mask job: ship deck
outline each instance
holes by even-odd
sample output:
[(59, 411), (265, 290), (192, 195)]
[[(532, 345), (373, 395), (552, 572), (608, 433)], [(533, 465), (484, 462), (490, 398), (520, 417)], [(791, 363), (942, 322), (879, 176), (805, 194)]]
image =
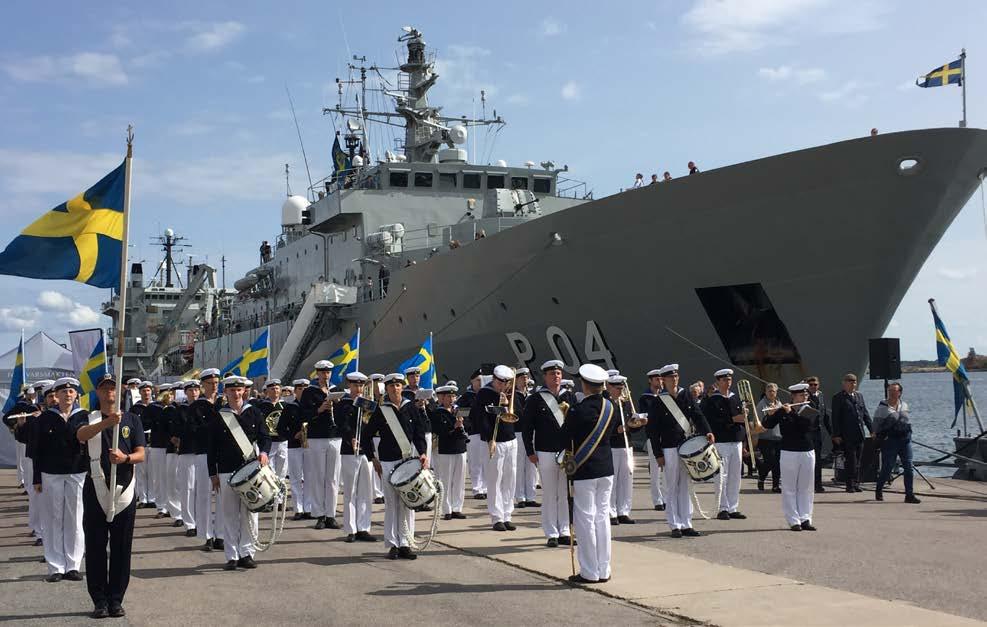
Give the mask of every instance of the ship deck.
[[(900, 479), (878, 504), (868, 492), (849, 496), (835, 489), (817, 497), (814, 521), (819, 532), (788, 532), (780, 515), (780, 495), (758, 492), (752, 480), (744, 479), (741, 508), (750, 518), (740, 521), (696, 521), (705, 538), (669, 539), (663, 513), (651, 509), (644, 456), (638, 455), (633, 516), (639, 524), (614, 527), (613, 578), (609, 583), (580, 591), (561, 582), (569, 573), (569, 551), (544, 548), (537, 509), (515, 510), (516, 533), (491, 533), (483, 501), (466, 500), (467, 521), (440, 522), (439, 542), (416, 562), (390, 562), (383, 557), (382, 544), (344, 543), (339, 532), (311, 530), (311, 522), (289, 522), (281, 541), (267, 554), (259, 554), (259, 571), (230, 573), (221, 572), (222, 555), (197, 551), (198, 542), (170, 527), (170, 520), (153, 520), (151, 510), (139, 510), (135, 535), (133, 573), (126, 601), (129, 621), (136, 624), (327, 623), (406, 624), (409, 617), (435, 624), (570, 624), (857, 625), (972, 625), (987, 620), (987, 600), (982, 593), (983, 525), (987, 510), (987, 487), (983, 484), (933, 478), (934, 492), (917, 477), (916, 490), (924, 502), (917, 506), (901, 504)], [(83, 584), (42, 582), (44, 567), (26, 535), (26, 501), (14, 484), (13, 471), (0, 471), (1, 527), (0, 601), (5, 609), (0, 620), (20, 624), (77, 624), (91, 608)], [(703, 508), (713, 510), (712, 486), (703, 484), (698, 491)], [(379, 534), (383, 508), (375, 506), (373, 534)], [(419, 514), (419, 529), (425, 528), (424, 514)]]

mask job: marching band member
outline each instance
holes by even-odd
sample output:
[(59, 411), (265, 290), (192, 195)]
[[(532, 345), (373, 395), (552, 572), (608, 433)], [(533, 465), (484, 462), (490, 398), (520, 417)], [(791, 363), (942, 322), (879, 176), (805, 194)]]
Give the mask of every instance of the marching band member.
[(304, 452), (306, 485), (306, 497), (311, 505), (310, 511), (317, 519), (315, 529), (337, 529), (341, 528), (335, 517), (339, 487), (341, 439), (334, 415), (333, 401), (327, 399), (331, 389), (329, 381), (333, 367), (332, 361), (320, 360), (315, 365), (318, 380), (303, 392), (299, 402), (302, 412), (303, 421), (308, 422), (308, 438), (309, 446)]
[[(656, 457), (651, 448), (651, 442), (650, 437), (646, 443), (646, 452), (649, 464), (650, 490), (654, 511), (665, 511), (665, 504), (661, 486), (662, 482), (663, 471), (657, 464)], [(657, 395), (662, 391), (662, 381), (659, 369), (652, 369), (647, 374), (649, 388), (638, 398), (638, 409), (640, 413), (645, 415), (649, 414), (652, 407), (657, 400)]]
[(740, 397), (731, 391), (733, 369), (720, 369), (714, 374), (716, 390), (703, 404), (703, 412), (716, 438), (716, 448), (722, 460), (721, 472), (716, 476), (714, 483), (718, 496), (718, 520), (745, 519), (745, 515), (738, 511), (741, 480), (743, 467), (742, 460), (746, 410), (741, 403)]
[[(145, 434), (139, 416), (129, 411), (121, 412), (116, 397), (116, 382), (112, 374), (107, 374), (97, 382), (96, 389), (100, 410), (99, 421), (92, 420), (83, 411), (73, 415), (70, 426), (78, 442), (88, 449), (89, 472), (86, 476), (82, 494), (87, 588), (94, 605), (92, 618), (121, 617), (126, 614), (122, 604), (130, 579), (131, 553), (136, 510), (135, 494), (127, 489), (135, 480), (135, 466), (144, 462)], [(115, 505), (113, 521), (107, 521), (110, 499), (114, 499), (116, 486), (123, 490)], [(117, 467), (114, 490), (108, 490), (112, 464)], [(119, 439), (117, 448), (111, 448), (115, 425), (119, 425)], [(98, 464), (93, 464), (94, 449), (99, 451)], [(90, 442), (98, 437), (99, 443)]]
[(183, 522), (181, 518), (181, 505), (179, 493), (178, 456), (178, 448), (180, 444), (180, 416), (176, 402), (177, 392), (181, 387), (180, 383), (164, 384), (160, 385), (163, 409), (158, 422), (167, 434), (168, 442), (165, 458), (165, 502), (168, 513), (173, 519), (172, 526), (177, 528), (183, 526)]
[(87, 412), (75, 405), (78, 395), (79, 381), (71, 377), (64, 377), (55, 381), (53, 388), (58, 406), (46, 410), (39, 417), (31, 455), (33, 462), (33, 489), (44, 498), (44, 552), (48, 570), (47, 582), (56, 582), (61, 580), (82, 581), (79, 571), (84, 551), (82, 490), (85, 477), (85, 459), (75, 433), (69, 426), (76, 414), (87, 417)]
[[(36, 427), (37, 419), (41, 412), (36, 401), (41, 395), (37, 383), (33, 386), (26, 385), (24, 393), (4, 416), (4, 422), (12, 429), (18, 449), (18, 478), (28, 498), (28, 506), (29, 514), (28, 525), (32, 535), (36, 537), (35, 545), (39, 547), (42, 543), (42, 529), (39, 519), (38, 496), (31, 485), (33, 477), (33, 461), (28, 453), (33, 432)], [(9, 418), (15, 415), (21, 415), (17, 418)]]
[[(538, 481), (538, 470), (537, 465), (529, 460), (523, 441), (522, 424), (517, 424), (515, 429), (516, 449), (516, 460), (515, 499), (516, 507), (521, 508), (542, 506), (535, 500)], [(515, 371), (516, 378), (515, 387), (515, 412), (523, 421), (524, 411), (528, 398), (528, 385), (530, 370), (524, 366)]]
[[(383, 400), (384, 394), (384, 375), (379, 373), (375, 373), (370, 376), (372, 391), (372, 399), (379, 404)], [(374, 497), (374, 504), (384, 504), (381, 477), (375, 472), (371, 473), (373, 479)], [(374, 439), (374, 447), (379, 446), (380, 437)]]
[(547, 540), (547, 546), (569, 545), (571, 541), (569, 526), (568, 503), (565, 473), (555, 458), (565, 447), (561, 429), (568, 409), (575, 403), (572, 397), (561, 389), (564, 363), (559, 360), (549, 360), (540, 366), (544, 384), (532, 394), (525, 405), (521, 421), (523, 444), (529, 461), (537, 463), (541, 480), (543, 495), (541, 510), (542, 528)]
[(298, 402), (304, 391), (310, 384), (309, 379), (297, 379), (292, 382), (293, 390), (293, 398), (284, 405), (291, 406), (286, 424), (286, 428), (291, 435), (288, 441), (287, 457), (288, 463), (288, 471), (295, 512), (292, 520), (307, 520), (312, 518), (310, 504), (306, 497), (304, 485), (304, 454), (305, 450), (302, 446), (302, 417)]
[[(137, 464), (134, 468), (137, 497), (137, 508), (153, 507), (153, 501), (150, 482), (150, 471), (147, 461), (149, 448), (145, 448), (145, 459), (142, 463)], [(132, 404), (128, 410), (137, 417), (141, 418), (145, 409), (149, 406), (152, 400), (153, 384), (149, 381), (141, 381), (138, 385), (138, 400)], [(142, 422), (142, 427), (144, 431), (145, 447), (149, 441), (150, 429)]]
[(370, 534), (373, 497), (372, 488), (371, 467), (365, 453), (358, 448), (357, 435), (358, 427), (362, 435), (362, 427), (358, 424), (364, 420), (363, 412), (356, 405), (357, 399), (363, 397), (363, 389), (370, 379), (360, 371), (346, 374), (348, 392), (339, 402), (337, 406), (339, 428), (342, 437), (341, 456), (341, 483), (343, 494), (343, 528), (346, 535), (345, 542), (363, 541), (372, 542), (377, 540)]
[(435, 389), (439, 405), (431, 412), (431, 423), (438, 435), (438, 453), (433, 463), (439, 478), (444, 487), (443, 499), (441, 506), (444, 520), (467, 518), (462, 512), (465, 495), (465, 474), (467, 462), (467, 436), (463, 417), (457, 415), (457, 409), (453, 402), (457, 388), (448, 384)]
[[(433, 438), (432, 428), (427, 407), (430, 402), (423, 399), (419, 400), (417, 394), (420, 389), (419, 383), (421, 372), (419, 367), (414, 366), (405, 369), (404, 372), (407, 383), (402, 393), (404, 397), (413, 403), (418, 413), (418, 418), (425, 433), (426, 443), (426, 455), (431, 461), (432, 457)], [(431, 511), (432, 505), (426, 505), (419, 508), (424, 511)]]
[(150, 430), (150, 438), (148, 442), (147, 454), (150, 484), (150, 497), (157, 510), (156, 519), (163, 518), (169, 516), (167, 505), (166, 461), (166, 452), (168, 444), (168, 433), (160, 418), (164, 408), (162, 402), (162, 394), (159, 385), (157, 394), (152, 390), (152, 401), (142, 413), (142, 419), (145, 429)]
[(26, 447), (27, 432), (24, 428), (26, 422), (24, 418), (10, 418), (10, 416), (26, 413), (34, 413), (34, 389), (29, 385), (24, 383), (19, 391), (13, 406), (3, 417), (3, 422), (10, 430), (15, 440), (16, 458), (16, 476), (19, 487), (23, 489), (26, 485), (24, 470), (24, 463)]
[(198, 422), (190, 406), (200, 397), (200, 381), (193, 379), (181, 383), (185, 398), (184, 404), (176, 407), (178, 422), (178, 460), (177, 483), (179, 496), (181, 519), (186, 529), (185, 534), (187, 538), (197, 536), (196, 503), (196, 472), (195, 463), (198, 446)]
[[(362, 432), (362, 448), (371, 459), (376, 473), (381, 476), (385, 502), (384, 535), (389, 559), (417, 559), (417, 555), (412, 550), (405, 532), (410, 534), (414, 527), (414, 512), (406, 507), (387, 477), (403, 459), (402, 443), (411, 449), (408, 453), (413, 456), (417, 454), (423, 468), (427, 467), (428, 460), (424, 452), (426, 445), (420, 422), (413, 411), (414, 405), (402, 396), (404, 377), (403, 373), (392, 373), (385, 377), (386, 394)], [(374, 437), (380, 435), (380, 447), (374, 447)], [(393, 430), (400, 429), (400, 434), (396, 436)]]
[[(269, 458), (276, 475), (283, 481), (286, 477), (288, 472), (287, 461), (287, 438), (283, 429), (278, 428), (275, 432), (270, 433), (272, 444)], [(270, 379), (265, 382), (263, 389), (264, 398), (254, 403), (266, 417), (279, 408), (277, 406), (281, 401), (281, 379)]]
[(694, 537), (703, 535), (692, 527), (692, 509), (689, 486), (690, 477), (683, 467), (678, 454), (678, 447), (692, 434), (705, 434), (708, 441), (714, 443), (715, 439), (704, 416), (687, 389), (679, 387), (679, 377), (678, 364), (667, 364), (659, 370), (664, 390), (657, 397), (650, 410), (647, 431), (658, 466), (663, 468), (666, 489), (665, 500), (667, 521), (673, 538)]
[[(509, 401), (506, 392), (515, 372), (505, 365), (499, 365), (494, 368), (493, 376), (490, 382), (479, 390), (469, 416), (469, 421), (480, 423), (480, 435), (485, 444), (484, 453), (487, 457), (484, 473), (484, 477), (491, 494), (487, 504), (494, 531), (512, 531), (516, 529), (511, 520), (514, 507), (516, 448), (515, 425), (501, 420), (494, 414), (488, 412), (488, 406), (509, 406)], [(494, 442), (492, 456), (490, 452), (490, 444)]]
[(575, 470), (571, 475), (573, 482), (573, 523), (579, 544), (576, 550), (579, 564), (579, 573), (568, 577), (571, 582), (586, 584), (607, 582), (610, 578), (611, 532), (609, 513), (611, 492), (613, 488), (613, 459), (610, 448), (610, 438), (619, 423), (619, 417), (612, 403), (604, 395), (604, 384), (608, 378), (607, 372), (595, 364), (583, 364), (579, 369), (584, 398), (568, 411), (562, 429), (562, 436), (569, 451), (573, 452), (571, 462)]
[[(467, 454), (472, 494), (474, 499), (478, 500), (487, 499), (487, 484), (484, 479), (484, 473), (486, 462), (489, 457), (488, 449), (480, 436), (481, 425), (477, 421), (469, 420), (467, 425), (469, 439), (467, 446)], [(458, 399), (456, 405), (467, 410), (472, 410), (477, 395), (482, 385), (481, 371), (477, 369), (470, 375), (470, 386)]]
[(230, 429), (242, 430), (247, 439), (259, 451), (258, 460), (261, 466), (267, 466), (270, 439), (262, 413), (244, 400), (245, 388), (245, 377), (228, 376), (223, 381), (227, 406), (224, 410), (232, 413), (236, 420), (228, 426), (222, 415), (214, 415), (210, 423), (209, 437), (208, 464), (213, 490), (218, 493), (217, 524), (223, 531), (226, 562), (224, 570), (233, 571), (238, 567), (250, 569), (257, 567), (253, 557), (255, 551), (253, 540), (257, 530), (258, 514), (249, 512), (243, 505), (238, 494), (229, 484), (230, 476), (247, 461)]
[(213, 419), (218, 419), (217, 413), (222, 404), (218, 391), (221, 373), (218, 368), (204, 368), (200, 374), (200, 399), (209, 405), (197, 402), (197, 407), (203, 406), (201, 410), (196, 409), (197, 425), (197, 443), (195, 461), (195, 500), (194, 511), (203, 513), (198, 515), (196, 530), (198, 539), (205, 540), (201, 550), (208, 552), (214, 550), (225, 550), (222, 529), (217, 523), (218, 515), (218, 494), (214, 503), (212, 485), (208, 460), (210, 424)]
[(39, 418), (44, 411), (50, 408), (57, 408), (58, 403), (53, 392), (54, 380), (46, 379), (34, 383), (35, 395), (37, 401), (34, 414), (26, 419), (25, 426), (27, 433), (27, 438), (25, 450), (25, 483), (28, 494), (29, 524), (35, 535), (34, 546), (42, 546), (47, 518), (45, 511), (45, 498), (29, 485), (33, 478), (36, 461), (32, 456), (38, 436)]
[(615, 428), (610, 438), (610, 446), (613, 459), (613, 483), (610, 495), (610, 507), (609, 514), (611, 524), (636, 524), (635, 520), (631, 518), (633, 491), (633, 450), (630, 444), (629, 433), (639, 431), (644, 425), (630, 426), (631, 421), (637, 419), (630, 401), (623, 398), (627, 378), (618, 374), (609, 376), (607, 380), (606, 391), (615, 407)]
[(762, 424), (769, 429), (780, 424), (781, 436), (781, 459), (782, 507), (784, 516), (792, 531), (816, 531), (811, 522), (814, 496), (814, 475), (815, 457), (813, 435), (818, 419), (818, 411), (805, 405), (794, 406), (808, 401), (808, 383), (799, 383), (788, 387), (791, 397), (791, 403), (783, 404), (780, 410), (764, 417)]

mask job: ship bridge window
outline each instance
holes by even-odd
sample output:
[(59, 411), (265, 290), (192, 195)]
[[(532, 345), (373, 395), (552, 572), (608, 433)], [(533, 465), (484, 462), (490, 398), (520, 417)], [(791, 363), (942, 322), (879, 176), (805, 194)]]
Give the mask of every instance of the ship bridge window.
[(389, 187), (400, 187), (405, 188), (408, 186), (409, 176), (409, 171), (391, 171), (389, 174)]
[(534, 193), (547, 194), (551, 193), (551, 183), (552, 179), (548, 177), (539, 177), (535, 176), (533, 180), (533, 189)]
[(511, 190), (528, 190), (528, 181), (527, 177), (511, 177)]
[(505, 176), (498, 174), (487, 174), (487, 189), (501, 189), (505, 188)]
[(457, 187), (457, 173), (439, 173), (439, 189), (445, 191), (455, 190)]
[(481, 173), (473, 172), (463, 172), (463, 189), (481, 189)]
[(414, 177), (414, 187), (420, 187), (431, 188), (433, 185), (433, 173), (429, 172), (415, 172)]

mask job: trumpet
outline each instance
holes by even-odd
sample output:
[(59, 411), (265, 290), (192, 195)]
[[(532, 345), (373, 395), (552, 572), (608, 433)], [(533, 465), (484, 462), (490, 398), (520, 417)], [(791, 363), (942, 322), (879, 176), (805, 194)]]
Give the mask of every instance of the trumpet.
[[(519, 418), (514, 412), (514, 396), (516, 376), (511, 382), (508, 407), (506, 412), (502, 411), (497, 412), (493, 432), (490, 441), (488, 445), (490, 458), (493, 458), (496, 446), (496, 439), (501, 422), (512, 424), (518, 422)], [(492, 409), (496, 411), (503, 408), (488, 408), (488, 412)]]
[(745, 429), (748, 445), (748, 449), (752, 466), (756, 466), (752, 434), (752, 428), (754, 433), (760, 433), (765, 431), (758, 415), (756, 405), (749, 380), (743, 379), (738, 382), (737, 388), (739, 395), (753, 417), (753, 422), (748, 416), (747, 412), (745, 412)]

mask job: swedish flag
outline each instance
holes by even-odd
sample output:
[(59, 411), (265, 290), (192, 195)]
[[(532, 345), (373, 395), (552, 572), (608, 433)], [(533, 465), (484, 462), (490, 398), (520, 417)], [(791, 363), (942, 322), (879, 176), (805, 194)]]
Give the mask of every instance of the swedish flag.
[(82, 390), (79, 398), (79, 402), (82, 408), (90, 411), (98, 408), (98, 401), (96, 395), (96, 386), (107, 373), (107, 364), (104, 340), (101, 336), (78, 377)]
[(332, 157), (334, 168), (334, 173), (337, 177), (343, 172), (351, 169), (352, 167), (350, 156), (342, 149), (339, 139), (339, 135), (337, 133), (332, 148)]
[(126, 171), (125, 162), (86, 191), (51, 210), (26, 228), (0, 254), (0, 273), (38, 279), (61, 279), (74, 280), (98, 287), (118, 287), (120, 270), (123, 233), (124, 186)]
[(968, 398), (969, 377), (961, 360), (941, 320), (935, 307), (934, 301), (930, 299), (935, 328), (938, 361), (940, 365), (945, 367), (953, 374), (954, 400), (954, 415), (958, 414), (963, 407)]
[(360, 331), (358, 326), (356, 332), (348, 342), (344, 344), (334, 353), (329, 358), (333, 365), (332, 373), (329, 382), (335, 385), (340, 385), (343, 381), (345, 375), (357, 371), (359, 367), (359, 353)]
[(15, 364), (12, 373), (10, 392), (1, 412), (6, 414), (13, 409), (17, 402), (24, 384), (24, 340), (22, 335), (15, 358)]
[(435, 366), (434, 359), (432, 335), (430, 334), (416, 354), (407, 360), (398, 365), (396, 372), (402, 372), (408, 368), (418, 366), (421, 371), (420, 387), (428, 389), (435, 389), (437, 382), (437, 372)]
[(268, 376), (268, 357), (269, 353), (268, 340), (269, 330), (265, 330), (240, 357), (235, 359), (225, 366), (220, 372), (224, 375), (233, 374), (249, 378)]
[(944, 86), (950, 84), (954, 84), (961, 85), (964, 77), (964, 61), (962, 57), (961, 58), (934, 69), (916, 81), (917, 86), (925, 88)]

